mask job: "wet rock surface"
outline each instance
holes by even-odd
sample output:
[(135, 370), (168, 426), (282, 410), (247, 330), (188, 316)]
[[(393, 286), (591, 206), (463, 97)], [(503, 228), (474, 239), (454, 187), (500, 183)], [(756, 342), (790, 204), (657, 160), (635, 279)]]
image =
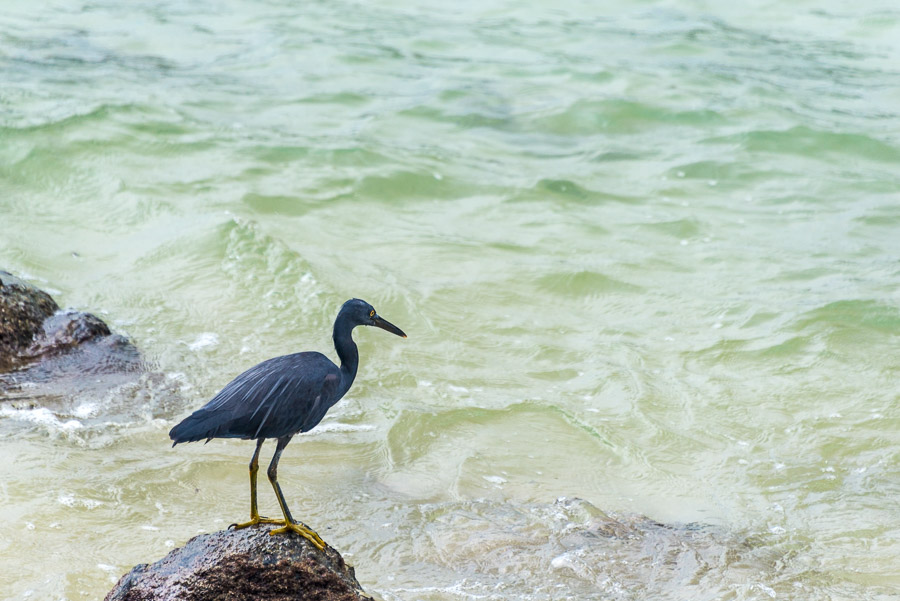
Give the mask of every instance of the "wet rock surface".
[(371, 600), (363, 591), (355, 577), (353, 568), (347, 565), (339, 553), (330, 547), (321, 552), (303, 538), (295, 535), (269, 535), (269, 530), (276, 526), (264, 525), (240, 530), (227, 530), (196, 536), (154, 564), (140, 564), (124, 575), (106, 597), (106, 601), (202, 601), (266, 599), (272, 601), (302, 600), (319, 601), (348, 601)]
[(93, 314), (75, 311), (62, 311), (50, 295), (5, 271), (0, 270), (0, 400), (43, 404), (42, 398), (89, 392), (98, 392), (134, 380), (143, 369), (140, 353), (125, 337), (112, 333), (107, 325)]
[(58, 311), (59, 307), (49, 294), (36, 288), (7, 272), (0, 270), (0, 370), (8, 370), (26, 361), (24, 356), (32, 345), (35, 336), (41, 331), (44, 321)]

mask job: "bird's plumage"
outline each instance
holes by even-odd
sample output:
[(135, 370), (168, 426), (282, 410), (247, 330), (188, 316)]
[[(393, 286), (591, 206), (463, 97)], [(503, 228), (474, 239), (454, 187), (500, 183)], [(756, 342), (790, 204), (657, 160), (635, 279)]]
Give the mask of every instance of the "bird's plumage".
[(242, 439), (277, 438), (308, 431), (317, 425), (328, 411), (343, 395), (338, 395), (341, 373), (339, 367), (320, 352), (303, 352), (269, 359), (240, 374), (205, 405), (172, 429), (170, 435), (175, 444), (217, 438), (238, 438)]

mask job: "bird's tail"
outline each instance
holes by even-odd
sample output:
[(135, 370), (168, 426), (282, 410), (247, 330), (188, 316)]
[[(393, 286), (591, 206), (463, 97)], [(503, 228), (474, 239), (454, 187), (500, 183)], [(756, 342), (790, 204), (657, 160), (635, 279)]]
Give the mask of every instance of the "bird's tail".
[(222, 432), (227, 430), (229, 418), (216, 411), (201, 410), (196, 411), (170, 430), (169, 435), (173, 442), (173, 446), (180, 443), (204, 440), (208, 441), (217, 436), (223, 436)]

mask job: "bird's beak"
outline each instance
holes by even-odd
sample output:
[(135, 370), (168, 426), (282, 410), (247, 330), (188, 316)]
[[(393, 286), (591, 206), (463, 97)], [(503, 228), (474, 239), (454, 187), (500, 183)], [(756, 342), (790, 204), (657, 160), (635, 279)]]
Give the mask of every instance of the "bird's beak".
[(401, 337), (406, 338), (406, 334), (400, 329), (381, 317), (376, 314), (373, 319), (372, 325), (378, 327)]

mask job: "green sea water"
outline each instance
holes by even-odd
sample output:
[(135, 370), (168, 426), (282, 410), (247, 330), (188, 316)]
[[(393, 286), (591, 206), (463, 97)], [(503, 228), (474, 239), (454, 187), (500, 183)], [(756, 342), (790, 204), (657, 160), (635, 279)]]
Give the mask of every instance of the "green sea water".
[[(293, 512), (344, 554), (366, 590), (387, 601), (614, 599), (898, 599), (900, 586), (900, 10), (894, 2), (705, 2), (699, 0), (525, 3), (496, 0), (469, 3), (3, 1), (0, 5), (0, 266), (51, 292), (62, 306), (96, 313), (142, 349), (150, 372), (136, 383), (38, 408), (0, 401), (0, 599), (98, 600), (135, 564), (155, 561), (191, 537), (247, 518), (249, 442), (223, 441), (169, 448), (168, 429), (241, 371), (268, 357), (307, 349), (333, 354), (329, 327), (342, 301), (361, 296), (410, 336), (406, 341), (369, 328), (356, 333), (362, 361), (357, 382), (317, 429), (287, 446), (278, 474)], [(275, 498), (262, 482), (262, 513), (277, 514)]]

